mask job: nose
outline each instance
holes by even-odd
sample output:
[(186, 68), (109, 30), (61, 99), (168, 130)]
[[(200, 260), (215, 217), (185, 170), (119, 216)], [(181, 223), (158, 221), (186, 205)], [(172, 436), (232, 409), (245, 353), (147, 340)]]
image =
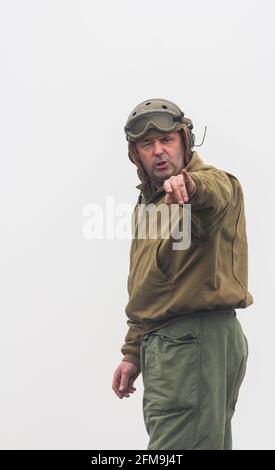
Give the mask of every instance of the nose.
[(161, 155), (163, 153), (163, 149), (162, 144), (160, 141), (156, 140), (154, 143), (154, 145), (153, 152), (154, 150), (154, 155)]

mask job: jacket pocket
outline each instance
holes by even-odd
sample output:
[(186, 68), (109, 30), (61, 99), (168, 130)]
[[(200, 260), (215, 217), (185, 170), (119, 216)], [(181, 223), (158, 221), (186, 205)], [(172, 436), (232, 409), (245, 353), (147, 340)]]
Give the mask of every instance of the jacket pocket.
[(171, 281), (169, 277), (164, 271), (160, 264), (159, 257), (159, 250), (162, 243), (162, 238), (161, 240), (157, 240), (156, 246), (154, 252), (154, 268), (155, 270), (164, 281), (165, 279), (165, 282), (171, 283)]

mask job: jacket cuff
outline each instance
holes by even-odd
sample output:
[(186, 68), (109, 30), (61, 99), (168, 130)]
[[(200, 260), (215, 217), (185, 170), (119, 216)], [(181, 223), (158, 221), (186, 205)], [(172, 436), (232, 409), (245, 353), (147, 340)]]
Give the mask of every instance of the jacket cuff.
[(125, 354), (122, 360), (123, 361), (129, 362), (135, 364), (138, 368), (139, 370), (140, 368), (140, 358), (136, 356), (129, 354)]

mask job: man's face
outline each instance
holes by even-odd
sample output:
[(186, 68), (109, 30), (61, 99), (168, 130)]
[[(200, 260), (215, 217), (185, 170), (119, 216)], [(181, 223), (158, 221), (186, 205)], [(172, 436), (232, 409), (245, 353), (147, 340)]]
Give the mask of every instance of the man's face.
[(160, 187), (166, 179), (173, 175), (177, 175), (181, 171), (184, 166), (184, 153), (185, 151), (183, 142), (179, 131), (166, 133), (153, 133), (154, 138), (150, 136), (150, 132), (143, 139), (136, 142), (136, 149), (142, 163), (150, 178), (156, 187)]

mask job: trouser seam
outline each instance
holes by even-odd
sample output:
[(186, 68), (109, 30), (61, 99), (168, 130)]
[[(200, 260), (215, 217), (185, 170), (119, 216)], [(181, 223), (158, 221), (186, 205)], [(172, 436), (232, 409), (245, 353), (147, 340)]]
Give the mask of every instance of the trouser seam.
[(197, 405), (195, 409), (196, 419), (196, 421), (194, 433), (194, 443), (193, 447), (195, 447), (197, 440), (198, 424), (199, 426), (200, 409), (201, 405), (200, 401), (201, 395), (200, 391), (201, 383), (201, 349), (203, 338), (203, 324), (201, 316), (199, 319), (199, 341), (197, 346), (198, 348), (198, 353), (197, 358), (198, 362), (197, 373)]

